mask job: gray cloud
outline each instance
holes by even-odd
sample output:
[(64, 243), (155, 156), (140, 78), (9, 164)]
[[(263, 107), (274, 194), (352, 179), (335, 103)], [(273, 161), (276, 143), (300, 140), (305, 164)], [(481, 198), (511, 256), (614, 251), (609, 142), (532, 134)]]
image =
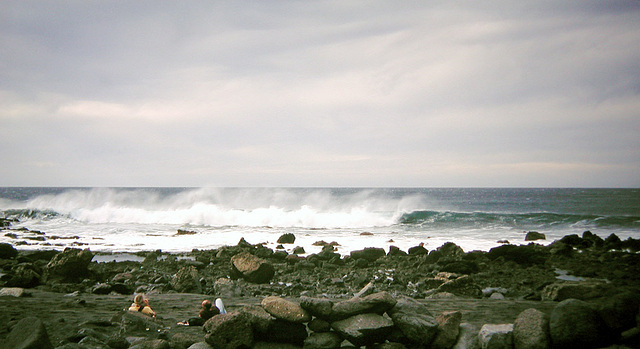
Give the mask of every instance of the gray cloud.
[(640, 186), (640, 154), (640, 82), (640, 3), (633, 1), (503, 3), (395, 2), (316, 1), (312, 2), (79, 2), (10, 1), (0, 4), (0, 135), (1, 185), (47, 185), (396, 186)]

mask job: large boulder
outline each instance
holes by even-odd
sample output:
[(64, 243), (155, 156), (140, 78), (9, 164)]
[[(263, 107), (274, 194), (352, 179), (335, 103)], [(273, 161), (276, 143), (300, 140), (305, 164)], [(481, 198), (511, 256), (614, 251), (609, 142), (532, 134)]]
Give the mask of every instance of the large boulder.
[(437, 292), (444, 292), (451, 293), (458, 296), (465, 296), (479, 298), (482, 296), (482, 291), (479, 286), (474, 283), (472, 278), (467, 275), (463, 275), (455, 279), (446, 281), (437, 288)]
[(277, 243), (282, 244), (292, 244), (295, 242), (296, 238), (294, 234), (290, 233), (287, 233), (283, 234), (278, 238)]
[(391, 317), (396, 327), (401, 331), (404, 336), (411, 344), (423, 346), (429, 345), (436, 337), (439, 325), (437, 321), (423, 304), (409, 297), (399, 297), (395, 306), (387, 312)]
[(330, 319), (331, 315), (332, 315), (334, 302), (332, 300), (325, 298), (315, 298), (304, 296), (300, 297), (300, 306), (307, 311), (312, 315), (322, 319)]
[(509, 349), (513, 348), (513, 324), (484, 324), (478, 334), (478, 340), (482, 349)]
[(308, 335), (306, 327), (303, 323), (297, 323), (277, 319), (269, 322), (268, 330), (264, 332), (255, 332), (255, 338), (259, 338), (261, 341), (277, 343), (287, 343), (302, 346)]
[(543, 289), (541, 294), (542, 300), (559, 301), (570, 299), (576, 299), (585, 300), (602, 297), (606, 292), (606, 290), (609, 286), (605, 281), (592, 280), (590, 281), (566, 281), (558, 282), (548, 285)]
[(247, 252), (243, 252), (233, 256), (231, 259), (232, 270), (235, 275), (239, 276), (252, 283), (268, 283), (275, 274), (275, 270), (272, 264), (261, 258), (255, 256)]
[(441, 260), (457, 260), (461, 259), (464, 255), (464, 250), (459, 246), (452, 242), (447, 242), (435, 250), (431, 251), (426, 259), (426, 263), (435, 263)]
[(90, 275), (90, 272), (88, 268), (94, 255), (89, 249), (80, 250), (80, 249), (67, 248), (61, 253), (55, 255), (47, 265), (46, 270), (47, 279), (52, 281), (52, 279), (71, 282), (76, 282)]
[(451, 349), (479, 349), (480, 347), (478, 336), (478, 328), (471, 324), (467, 323), (461, 323), (459, 329), (459, 334), (456, 342)]
[(355, 297), (351, 299), (339, 302), (334, 304), (332, 310), (332, 317), (336, 319), (343, 319), (358, 314), (371, 313), (382, 314), (392, 308), (396, 305), (396, 301), (393, 296), (387, 292), (383, 291), (360, 298), (361, 297)]
[(379, 248), (370, 247), (362, 250), (357, 250), (350, 253), (351, 258), (355, 260), (360, 259), (364, 259), (372, 262), (386, 255), (385, 249)]
[(613, 295), (609, 297), (604, 297), (595, 302), (598, 311), (610, 330), (614, 333), (617, 334), (635, 327), (637, 326), (636, 315), (640, 306), (640, 294), (629, 292), (624, 292), (622, 293)]
[(41, 275), (42, 271), (38, 267), (31, 263), (20, 263), (12, 269), (10, 279), (6, 282), (6, 286), (17, 287), (30, 288), (38, 286), (41, 282)]
[(246, 315), (242, 313), (228, 313), (214, 316), (205, 322), (203, 329), (206, 334), (205, 341), (210, 345), (217, 349), (251, 348), (254, 338), (252, 327)]
[(341, 320), (332, 323), (332, 328), (344, 338), (356, 346), (364, 346), (384, 342), (393, 329), (394, 322), (389, 319), (377, 314), (369, 313), (357, 315)]
[(575, 299), (569, 299), (559, 303), (554, 309), (551, 314), (549, 324), (552, 343), (554, 348), (597, 348), (605, 345), (610, 338), (604, 321), (597, 312), (587, 303), (583, 301)]
[(197, 269), (193, 266), (187, 266), (182, 268), (176, 273), (171, 282), (172, 286), (177, 292), (184, 293), (202, 293), (202, 286), (199, 280)]
[(544, 313), (534, 308), (530, 308), (520, 313), (514, 323), (513, 330), (513, 335), (514, 347), (517, 349), (546, 349), (550, 348), (551, 344), (549, 329), (549, 317)]
[(311, 321), (311, 315), (304, 309), (300, 305), (277, 296), (270, 296), (263, 299), (261, 303), (262, 307), (270, 314), (276, 318), (287, 321), (301, 323), (305, 323)]
[(6, 243), (0, 243), (0, 259), (7, 259), (14, 258), (18, 255), (18, 251), (10, 244)]
[(459, 335), (459, 331), (462, 318), (462, 313), (458, 311), (447, 311), (436, 317), (436, 320), (438, 324), (438, 332), (430, 347), (432, 349), (449, 349), (455, 344)]
[(4, 344), (4, 348), (12, 348), (19, 349), (17, 348), (30, 349), (53, 349), (53, 346), (50, 341), (45, 327), (41, 320), (35, 317), (26, 317), (19, 321), (13, 328), (5, 340)]
[(520, 246), (512, 245), (504, 245), (490, 249), (486, 256), (493, 261), (501, 256), (506, 261), (512, 261), (524, 266), (539, 265), (543, 265), (550, 254), (547, 248), (533, 243), (527, 245)]
[(525, 237), (525, 241), (545, 240), (546, 240), (546, 236), (545, 234), (534, 231), (528, 231)]
[(337, 333), (333, 332), (324, 332), (320, 333), (312, 333), (309, 337), (305, 339), (304, 344), (304, 349), (335, 349), (340, 348), (341, 343), (342, 339)]

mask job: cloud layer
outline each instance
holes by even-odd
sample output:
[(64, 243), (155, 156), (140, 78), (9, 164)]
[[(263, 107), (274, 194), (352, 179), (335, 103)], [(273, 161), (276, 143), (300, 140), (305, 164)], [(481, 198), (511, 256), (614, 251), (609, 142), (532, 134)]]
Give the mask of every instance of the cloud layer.
[(123, 186), (532, 186), (640, 186), (640, 3), (636, 1), (533, 2), (527, 3), (498, 2), (457, 4), (449, 2), (323, 1), (151, 2), (5, 1), (0, 6), (0, 185)]

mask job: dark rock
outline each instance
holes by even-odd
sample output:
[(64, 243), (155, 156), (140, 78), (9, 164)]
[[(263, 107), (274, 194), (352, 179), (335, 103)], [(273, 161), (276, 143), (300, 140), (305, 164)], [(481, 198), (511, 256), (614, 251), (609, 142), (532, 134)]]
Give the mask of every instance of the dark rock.
[(47, 280), (56, 279), (71, 282), (76, 282), (90, 275), (88, 267), (93, 257), (93, 253), (87, 249), (83, 250), (68, 248), (53, 257), (46, 267)]
[(438, 332), (430, 347), (432, 349), (449, 349), (455, 344), (459, 334), (459, 330), (462, 318), (462, 313), (458, 311), (447, 311), (449, 312), (444, 312), (436, 318), (438, 325)]
[(589, 231), (584, 231), (582, 237), (583, 240), (588, 242), (594, 247), (598, 248), (602, 248), (604, 245), (604, 240), (598, 236)]
[(40, 285), (41, 281), (41, 272), (39, 268), (33, 264), (29, 263), (21, 263), (12, 269), (10, 279), (6, 282), (6, 286), (13, 287), (31, 288)]
[(336, 319), (341, 319), (353, 316), (358, 314), (371, 313), (382, 314), (392, 308), (396, 305), (396, 300), (388, 292), (383, 291), (360, 298), (354, 298), (347, 300), (338, 302), (333, 305), (332, 312), (332, 317)]
[(300, 246), (296, 246), (298, 247), (293, 248), (291, 252), (293, 254), (299, 255), (301, 254), (305, 254), (306, 252), (304, 248)]
[(278, 238), (277, 243), (284, 244), (292, 244), (294, 243), (296, 239), (294, 234), (290, 233), (287, 233), (283, 234)]
[(50, 341), (45, 327), (41, 320), (35, 317), (26, 317), (19, 321), (13, 328), (5, 340), (4, 347), (6, 348), (45, 349), (54, 348)]
[(505, 245), (493, 248), (487, 253), (487, 257), (492, 260), (502, 257), (506, 261), (512, 261), (524, 266), (539, 265), (543, 265), (549, 256), (549, 252), (545, 247), (530, 243), (532, 244), (522, 246), (510, 245)]
[(389, 252), (386, 254), (389, 256), (405, 256), (409, 255), (405, 252), (399, 249), (398, 247), (394, 246), (389, 246)]
[(14, 258), (18, 255), (18, 251), (10, 244), (6, 243), (0, 243), (0, 259), (7, 259)]
[(514, 347), (520, 349), (548, 349), (551, 345), (551, 340), (549, 330), (549, 317), (544, 313), (536, 309), (530, 308), (520, 313), (514, 323), (513, 332), (513, 337)]
[(103, 295), (108, 294), (112, 291), (112, 286), (106, 283), (100, 283), (91, 288), (91, 293), (95, 294), (99, 294)]
[(395, 325), (402, 333), (411, 344), (425, 346), (429, 345), (436, 337), (438, 329), (438, 323), (428, 310), (425, 305), (409, 297), (399, 297), (396, 304), (388, 313)]
[(431, 251), (428, 256), (426, 261), (429, 263), (437, 263), (440, 259), (445, 258), (451, 260), (457, 260), (461, 259), (464, 255), (463, 249), (454, 243), (450, 242), (446, 242), (446, 243), (439, 247), (435, 250)]
[(598, 313), (587, 303), (583, 301), (575, 299), (568, 299), (558, 304), (551, 313), (549, 325), (551, 338), (554, 348), (598, 348), (606, 345), (610, 338), (606, 330), (606, 325)]
[(626, 292), (624, 293), (616, 294), (609, 297), (603, 297), (595, 302), (598, 312), (612, 332), (618, 334), (624, 331), (632, 328), (636, 326), (636, 315), (640, 306), (640, 294)]
[(386, 252), (381, 248), (368, 247), (362, 250), (357, 250), (350, 253), (351, 258), (355, 260), (360, 259), (364, 259), (368, 261), (372, 262), (386, 255)]
[(305, 324), (300, 323), (296, 323), (280, 320), (274, 320), (269, 323), (269, 327), (267, 331), (263, 333), (257, 333), (255, 338), (260, 338), (261, 341), (280, 343), (287, 343), (301, 346), (308, 335)]
[(137, 342), (133, 345), (128, 348), (130, 349), (171, 349), (170, 343), (167, 341), (163, 339), (149, 339), (147, 340), (142, 340), (144, 341)]
[(240, 348), (251, 348), (254, 338), (252, 327), (246, 315), (241, 313), (228, 313), (214, 316), (205, 322), (203, 329), (206, 333), (205, 340), (207, 343), (215, 348), (225, 349)]
[(299, 305), (293, 302), (277, 296), (270, 296), (263, 299), (261, 303), (262, 307), (270, 314), (276, 318), (279, 319), (291, 322), (305, 323), (311, 320), (311, 315)]
[(417, 245), (419, 246), (410, 247), (408, 250), (408, 254), (412, 256), (415, 256), (424, 255), (428, 254), (428, 250), (423, 246), (421, 245)]
[(260, 306), (254, 305), (249, 305), (241, 308), (238, 312), (245, 314), (252, 327), (256, 333), (264, 333), (268, 332), (272, 322), (276, 320), (269, 313)]
[(272, 264), (261, 258), (254, 256), (247, 252), (243, 252), (236, 255), (231, 258), (231, 265), (235, 274), (239, 275), (249, 282), (256, 283), (268, 283), (274, 275), (275, 270)]
[(604, 248), (608, 250), (612, 250), (613, 249), (617, 250), (621, 249), (621, 245), (622, 241), (621, 240), (616, 234), (612, 233), (604, 240)]
[(344, 338), (356, 346), (361, 346), (384, 342), (387, 337), (391, 332), (394, 326), (394, 322), (380, 315), (371, 313), (357, 315), (338, 321), (332, 323), (332, 328)]
[(482, 296), (482, 290), (474, 283), (472, 278), (467, 275), (463, 275), (455, 279), (447, 281), (438, 287), (437, 290), (439, 292), (446, 292), (454, 294), (460, 296), (468, 296), (478, 298)]
[(546, 236), (545, 234), (534, 231), (528, 231), (525, 237), (525, 241), (545, 240), (546, 240)]
[(325, 320), (330, 319), (333, 312), (333, 307), (334, 303), (332, 300), (324, 298), (314, 298), (303, 296), (300, 299), (300, 306), (307, 311), (312, 315)]
[(456, 261), (452, 261), (448, 263), (444, 263), (440, 269), (441, 271), (448, 272), (463, 274), (473, 274), (479, 272), (479, 267), (477, 262), (473, 261), (461, 260)]
[(323, 320), (319, 318), (314, 318), (314, 319), (310, 321), (307, 325), (307, 326), (311, 331), (316, 332), (326, 332), (330, 331), (331, 327), (331, 324), (327, 321)]
[(303, 349), (335, 349), (339, 348), (342, 342), (342, 338), (338, 334), (334, 332), (323, 332), (321, 333), (313, 333), (308, 337), (304, 341)]
[(124, 311), (113, 316), (111, 322), (119, 326), (119, 334), (122, 335), (146, 334), (150, 331), (156, 331), (161, 330), (161, 326), (155, 322), (152, 318), (144, 314), (137, 312)]
[(545, 286), (541, 293), (542, 300), (561, 301), (569, 299), (576, 299), (585, 300), (602, 297), (610, 286), (604, 281), (595, 281), (568, 281), (558, 282)]
[(199, 280), (197, 269), (193, 266), (188, 266), (182, 268), (176, 273), (171, 282), (172, 286), (177, 292), (184, 293), (202, 293), (202, 286)]
[(576, 234), (573, 234), (562, 237), (559, 241), (574, 248), (583, 249), (591, 247), (591, 242), (582, 238)]

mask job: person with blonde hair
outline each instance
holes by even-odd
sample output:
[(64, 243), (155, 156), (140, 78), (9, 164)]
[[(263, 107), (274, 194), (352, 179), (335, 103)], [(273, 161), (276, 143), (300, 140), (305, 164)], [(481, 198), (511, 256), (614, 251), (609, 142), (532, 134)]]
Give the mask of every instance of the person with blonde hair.
[(147, 297), (146, 297), (144, 293), (140, 293), (134, 296), (134, 303), (132, 303), (128, 310), (134, 312), (139, 312), (149, 316), (156, 317), (156, 312), (152, 310), (152, 309), (149, 305), (149, 301)]

